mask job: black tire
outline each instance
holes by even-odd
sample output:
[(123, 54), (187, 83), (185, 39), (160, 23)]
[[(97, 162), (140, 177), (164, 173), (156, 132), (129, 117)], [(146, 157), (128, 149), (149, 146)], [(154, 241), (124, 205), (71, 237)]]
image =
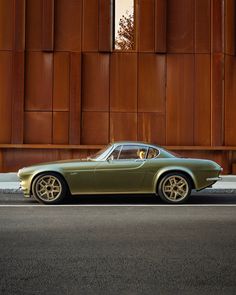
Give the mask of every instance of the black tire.
[(158, 185), (157, 192), (160, 197), (164, 202), (172, 204), (180, 204), (184, 203), (189, 199), (191, 192), (192, 188), (192, 184), (190, 178), (184, 174), (180, 172), (172, 172), (174, 173), (169, 173), (162, 177)]
[(52, 172), (45, 172), (36, 176), (33, 181), (32, 186), (32, 193), (35, 199), (39, 202), (45, 204), (58, 204), (63, 202), (67, 196), (68, 192), (68, 189), (67, 184), (64, 179), (60, 174)]

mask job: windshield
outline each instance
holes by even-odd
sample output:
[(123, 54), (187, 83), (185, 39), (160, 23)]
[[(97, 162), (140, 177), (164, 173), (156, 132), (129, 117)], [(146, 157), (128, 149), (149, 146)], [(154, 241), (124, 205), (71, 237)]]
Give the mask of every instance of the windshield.
[(95, 160), (99, 160), (104, 158), (105, 156), (105, 154), (106, 156), (109, 149), (110, 151), (111, 145), (110, 143), (109, 145), (108, 145), (94, 154), (95, 155), (91, 155), (88, 159)]

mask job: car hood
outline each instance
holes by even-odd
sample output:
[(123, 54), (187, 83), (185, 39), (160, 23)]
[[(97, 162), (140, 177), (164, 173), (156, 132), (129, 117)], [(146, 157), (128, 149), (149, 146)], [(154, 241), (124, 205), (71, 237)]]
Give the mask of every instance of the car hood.
[(48, 162), (39, 163), (29, 166), (27, 166), (23, 168), (18, 171), (18, 175), (22, 174), (23, 173), (27, 173), (25, 174), (31, 173), (35, 170), (41, 169), (45, 167), (45, 166), (49, 166), (53, 167), (60, 165), (60, 164), (64, 166), (64, 165), (69, 164), (77, 164), (75, 163), (82, 164), (87, 162), (91, 162), (95, 160), (89, 159), (71, 159), (69, 160), (64, 160)]

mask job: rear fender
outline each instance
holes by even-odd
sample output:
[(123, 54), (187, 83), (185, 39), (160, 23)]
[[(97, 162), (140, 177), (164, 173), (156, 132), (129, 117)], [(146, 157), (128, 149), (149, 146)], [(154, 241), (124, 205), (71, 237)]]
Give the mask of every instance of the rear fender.
[(189, 176), (191, 179), (193, 183), (195, 189), (197, 183), (193, 173), (192, 172), (192, 171), (184, 167), (174, 166), (169, 167), (163, 168), (159, 170), (158, 171), (155, 176), (154, 179), (153, 187), (153, 191), (156, 191), (157, 186), (160, 180), (165, 174), (175, 172), (181, 172)]

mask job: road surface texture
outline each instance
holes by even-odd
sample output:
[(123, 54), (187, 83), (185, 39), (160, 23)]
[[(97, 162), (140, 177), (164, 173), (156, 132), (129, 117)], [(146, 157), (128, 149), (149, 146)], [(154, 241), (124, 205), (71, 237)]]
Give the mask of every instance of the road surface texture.
[(215, 294), (236, 294), (236, 196), (228, 197), (220, 196), (192, 197), (190, 204), (181, 206), (166, 206), (157, 199), (149, 196), (130, 197), (118, 196), (110, 198), (106, 197), (82, 197), (65, 206), (40, 206), (32, 200), (25, 200), (19, 196), (7, 195), (1, 196), (0, 215), (0, 294), (62, 294), (129, 295), (142, 294), (146, 295), (159, 294)]

